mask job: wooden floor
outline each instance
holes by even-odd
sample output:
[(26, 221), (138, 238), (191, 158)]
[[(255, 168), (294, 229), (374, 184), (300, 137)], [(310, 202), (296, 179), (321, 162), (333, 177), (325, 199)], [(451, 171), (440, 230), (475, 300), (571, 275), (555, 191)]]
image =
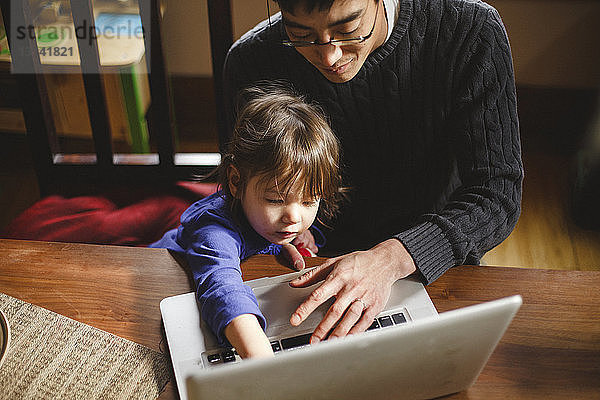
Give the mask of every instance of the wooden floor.
[(525, 176), (523, 188), (522, 214), (513, 233), (501, 244), (486, 254), (481, 263), (489, 265), (515, 266), (522, 267), (572, 270), (600, 270), (600, 232), (579, 228), (573, 221), (569, 212), (571, 157), (563, 155), (524, 151)]

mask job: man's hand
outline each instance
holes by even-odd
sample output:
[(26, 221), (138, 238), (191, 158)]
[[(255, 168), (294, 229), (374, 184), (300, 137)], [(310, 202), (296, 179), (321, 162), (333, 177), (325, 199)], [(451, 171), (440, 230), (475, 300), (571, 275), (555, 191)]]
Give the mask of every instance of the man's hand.
[(290, 282), (291, 287), (307, 287), (321, 280), (325, 280), (297, 309), (290, 319), (290, 323), (295, 326), (299, 325), (320, 305), (334, 296), (336, 300), (329, 309), (324, 318), (315, 330), (311, 338), (311, 343), (315, 343), (324, 339), (332, 328), (336, 326), (329, 337), (340, 337), (365, 331), (371, 324), (375, 316), (382, 311), (389, 298), (392, 284), (397, 280), (406, 277), (417, 270), (412, 258), (398, 239), (389, 239), (366, 251), (359, 251), (331, 259), (318, 267)]
[(289, 244), (283, 244), (282, 249), (283, 255), (288, 259), (290, 263), (293, 268), (299, 271), (305, 268), (305, 264), (303, 256), (299, 252), (297, 247), (309, 249), (315, 255), (318, 251), (318, 247), (316, 246), (314, 237), (309, 229), (300, 234)]

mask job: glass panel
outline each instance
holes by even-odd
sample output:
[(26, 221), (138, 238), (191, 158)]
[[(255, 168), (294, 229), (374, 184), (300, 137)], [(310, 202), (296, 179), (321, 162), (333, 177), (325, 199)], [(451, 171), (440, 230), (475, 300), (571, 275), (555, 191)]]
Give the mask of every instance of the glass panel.
[(212, 78), (208, 77), (184, 76), (174, 76), (171, 80), (178, 139), (176, 143), (176, 152), (181, 153), (202, 153), (219, 152), (214, 89)]
[[(103, 75), (102, 80), (108, 121), (114, 154), (149, 153), (148, 129), (145, 117), (150, 103), (148, 77), (145, 62), (144, 42), (140, 24), (139, 9), (136, 1), (100, 0), (93, 2), (97, 29), (91, 29), (89, 24), (75, 27), (69, 0), (44, 1), (29, 0), (29, 5), (43, 73), (42, 79), (47, 87), (49, 114), (55, 129), (54, 144), (55, 160), (72, 163), (81, 162), (88, 163), (95, 160), (95, 151), (87, 101), (79, 58), (78, 37), (94, 38), (94, 32), (98, 31), (98, 46)], [(0, 63), (4, 62), (9, 66), (11, 58), (5, 35), (0, 30)], [(156, 157), (145, 157), (129, 158), (115, 155), (115, 161), (125, 163), (156, 164)], [(23, 133), (26, 127), (18, 107), (19, 101), (13, 101), (15, 123)], [(29, 27), (23, 26), (19, 32), (29, 32)], [(6, 113), (0, 109), (1, 118)]]
[[(49, 123), (49, 131), (57, 133), (49, 138), (53, 152), (60, 154), (77, 152), (94, 153), (90, 124), (78, 59), (77, 47), (71, 36), (74, 29), (68, 1), (39, 1), (29, 0), (29, 6), (32, 26), (13, 26), (13, 47), (18, 50), (20, 42), (27, 39), (24, 35), (35, 34), (43, 75), (37, 77), (46, 88)], [(20, 122), (21, 129), (16, 130), (25, 133), (25, 121), (20, 109), (20, 102), (17, 95), (12, 102), (12, 113)], [(11, 63), (12, 59), (5, 38), (0, 40), (0, 63)], [(17, 73), (30, 72), (21, 70), (13, 67), (13, 72)], [(14, 2), (12, 13), (19, 12)]]
[(58, 142), (57, 152), (62, 154), (79, 153), (96, 153), (92, 137), (92, 133), (83, 81), (79, 66), (71, 67), (72, 72), (50, 73), (55, 66), (44, 64), (43, 69), (48, 72), (43, 75), (45, 79), (50, 107)]
[[(194, 157), (198, 153), (219, 153), (215, 99), (213, 79), (210, 75), (212, 68), (208, 15), (206, 2), (199, 2), (192, 5), (181, 2), (166, 2), (166, 10), (162, 31), (167, 33), (162, 39), (167, 64), (174, 73), (170, 77), (174, 115), (177, 129), (176, 152), (175, 163), (181, 165), (208, 159), (205, 157)], [(208, 156), (209, 160), (214, 160), (214, 156)]]
[(0, 103), (0, 132), (7, 132), (12, 133), (21, 132), (25, 132), (25, 126), (19, 106), (19, 90), (14, 76), (11, 75), (10, 54), (6, 32), (3, 21), (3, 17), (0, 10)]
[(106, 103), (112, 137), (112, 144), (116, 163), (139, 164), (156, 164), (157, 157), (124, 157), (125, 154), (141, 154), (150, 152), (149, 134), (146, 116), (150, 103), (149, 87), (145, 53), (144, 39), (139, 8), (137, 0), (95, 0), (92, 2), (105, 90)]
[(55, 150), (59, 155), (54, 159), (62, 161), (67, 155), (78, 154), (87, 154), (82, 157), (66, 157), (71, 162), (94, 163), (96, 159), (88, 108), (79, 61), (79, 52), (77, 44), (76, 30), (71, 13), (70, 2), (66, 0), (44, 1), (29, 0), (31, 15), (35, 26), (36, 37), (42, 70), (45, 83), (58, 146)]

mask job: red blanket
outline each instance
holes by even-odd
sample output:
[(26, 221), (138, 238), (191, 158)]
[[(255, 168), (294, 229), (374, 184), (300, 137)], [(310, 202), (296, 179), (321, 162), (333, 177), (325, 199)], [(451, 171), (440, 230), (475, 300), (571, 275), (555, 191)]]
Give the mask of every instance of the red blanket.
[(180, 214), (195, 201), (212, 193), (217, 189), (215, 184), (185, 182), (179, 184), (171, 190), (164, 190), (160, 193), (146, 191), (133, 193), (127, 190), (120, 190), (98, 196), (85, 196), (69, 198), (58, 196), (50, 196), (40, 200), (13, 220), (0, 236), (6, 238), (50, 241), (146, 246), (160, 239), (165, 232), (178, 226)]

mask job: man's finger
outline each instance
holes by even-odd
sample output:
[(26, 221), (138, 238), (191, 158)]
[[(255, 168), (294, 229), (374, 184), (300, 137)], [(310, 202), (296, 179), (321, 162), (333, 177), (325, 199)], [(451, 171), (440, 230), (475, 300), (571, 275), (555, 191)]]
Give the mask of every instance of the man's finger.
[(314, 290), (303, 303), (301, 303), (292, 315), (289, 322), (294, 326), (301, 324), (315, 309), (332, 297), (336, 295), (341, 288), (334, 280), (327, 280)]
[(316, 267), (301, 275), (295, 279), (289, 282), (290, 286), (295, 287), (304, 287), (309, 286), (317, 282), (326, 278), (332, 270), (335, 259), (329, 259), (322, 264)]
[(372, 312), (369, 311), (364, 313), (361, 319), (352, 327), (348, 333), (350, 335), (363, 332), (367, 330), (373, 322), (375, 317)]
[(332, 333), (338, 332), (335, 336), (342, 337), (360, 318), (363, 311), (362, 303), (354, 304), (351, 295), (345, 295), (338, 295), (335, 302), (331, 306), (323, 319), (315, 329), (311, 338), (311, 343), (316, 343), (325, 339), (328, 333), (341, 321), (345, 320), (348, 327), (344, 332), (344, 328), (338, 330), (339, 326)]
[(339, 318), (333, 323), (340, 321), (330, 335), (330, 338), (342, 337), (346, 336), (349, 332), (362, 317), (363, 314), (366, 310), (363, 301), (354, 300), (350, 304), (345, 312), (339, 320)]
[(282, 251), (285, 258), (289, 261), (292, 268), (298, 271), (305, 269), (305, 264), (304, 259), (298, 250), (294, 245), (288, 244), (282, 244)]

